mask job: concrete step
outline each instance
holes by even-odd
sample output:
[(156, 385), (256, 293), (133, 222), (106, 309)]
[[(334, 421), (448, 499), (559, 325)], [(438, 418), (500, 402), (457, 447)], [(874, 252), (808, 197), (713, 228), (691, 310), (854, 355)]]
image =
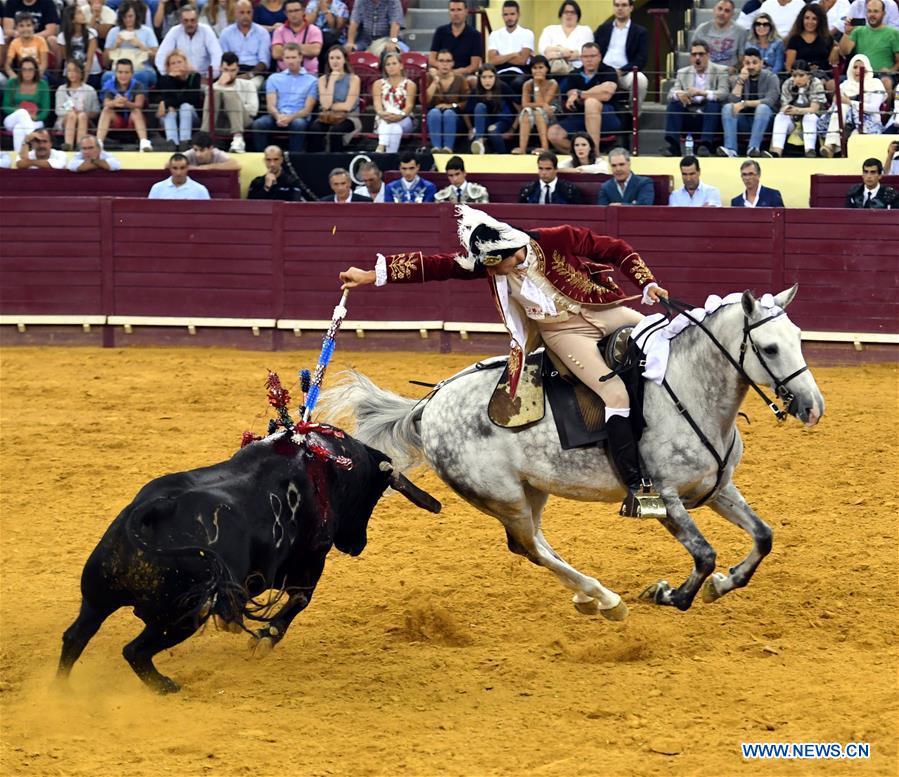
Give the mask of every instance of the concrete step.
[(714, 19), (714, 8), (694, 8), (693, 11), (694, 29), (701, 24)]
[(439, 26), (447, 24), (449, 20), (446, 7), (438, 9), (408, 9), (405, 19), (407, 28), (427, 30), (433, 31)]
[(406, 29), (403, 34), (403, 40), (409, 45), (412, 50), (424, 53), (429, 53), (434, 34), (434, 30), (416, 29)]
[[(430, 9), (443, 11), (445, 18), (444, 24), (449, 21), (447, 10), (448, 8), (448, 4), (447, 0), (418, 0), (414, 8), (423, 9)], [(412, 4), (411, 2), (409, 10), (412, 10)]]

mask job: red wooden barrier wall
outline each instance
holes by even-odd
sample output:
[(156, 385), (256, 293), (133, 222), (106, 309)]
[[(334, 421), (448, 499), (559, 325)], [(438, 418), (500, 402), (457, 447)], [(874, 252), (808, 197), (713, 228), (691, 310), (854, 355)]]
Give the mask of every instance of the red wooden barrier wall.
[[(337, 298), (337, 272), (350, 264), (372, 267), (376, 253), (407, 250), (446, 251), (457, 248), (451, 205), (347, 205), (232, 201), (174, 202), (105, 198), (23, 198), (0, 198), (0, 313), (187, 316), (327, 319)], [(500, 204), (489, 206), (490, 213), (525, 228), (557, 223), (578, 224), (628, 240), (640, 251), (675, 297), (701, 303), (709, 293), (723, 294), (748, 288), (758, 292), (779, 291), (798, 280), (803, 288), (790, 316), (806, 330), (899, 333), (898, 266), (899, 225), (891, 212), (841, 210), (612, 208)], [(496, 313), (483, 282), (457, 282), (367, 290), (353, 297), (351, 318), (375, 320), (497, 321)]]

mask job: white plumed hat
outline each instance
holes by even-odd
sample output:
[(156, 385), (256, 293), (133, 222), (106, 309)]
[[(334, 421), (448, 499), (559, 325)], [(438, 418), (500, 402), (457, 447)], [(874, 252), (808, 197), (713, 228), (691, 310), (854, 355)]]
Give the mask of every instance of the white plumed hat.
[(531, 238), (527, 233), (495, 219), (485, 212), (465, 205), (459, 205), (455, 208), (458, 219), (458, 235), (460, 243), (468, 251), (467, 255), (459, 255), (454, 258), (465, 270), (473, 270), (477, 264), (492, 266), (528, 244)]

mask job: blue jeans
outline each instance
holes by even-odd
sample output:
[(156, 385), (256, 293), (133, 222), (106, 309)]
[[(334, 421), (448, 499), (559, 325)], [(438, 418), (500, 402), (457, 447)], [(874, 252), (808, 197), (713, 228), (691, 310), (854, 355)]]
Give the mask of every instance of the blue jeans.
[(157, 74), (155, 70), (151, 65), (137, 69), (133, 77), (144, 86), (147, 91), (149, 91), (157, 84)]
[(456, 112), (452, 109), (445, 109), (431, 108), (427, 114), (427, 124), (428, 134), (433, 148), (448, 148), (452, 149), (455, 143), (458, 120)]
[(184, 142), (190, 140), (193, 132), (193, 124), (197, 117), (197, 113), (194, 107), (188, 103), (184, 103), (179, 106), (178, 111), (168, 111), (163, 118), (163, 124), (165, 131), (166, 139), (177, 144), (180, 141)]
[(729, 103), (723, 107), (721, 115), (724, 129), (724, 147), (737, 152), (738, 133), (750, 132), (749, 148), (761, 148), (764, 136), (773, 118), (773, 110), (765, 104), (760, 104), (752, 112), (744, 111), (734, 114), (732, 104)]
[(254, 120), (251, 127), (254, 149), (261, 153), (269, 143), (269, 133), (274, 130), (288, 133), (289, 152), (298, 153), (304, 151), (305, 139), (305, 131), (309, 123), (307, 118), (296, 119), (292, 121), (284, 128), (277, 127), (275, 118), (267, 114)]
[(716, 101), (708, 101), (697, 111), (688, 111), (677, 99), (669, 102), (666, 109), (665, 138), (671, 145), (679, 148), (681, 135), (686, 134), (700, 135), (698, 142), (703, 143), (710, 147), (716, 143), (716, 138), (721, 128), (721, 104)]
[(514, 120), (512, 116), (501, 115), (491, 116), (485, 103), (475, 103), (473, 112), (474, 120), (475, 138), (488, 137), (492, 153), (505, 153), (507, 149), (503, 134), (511, 127)]

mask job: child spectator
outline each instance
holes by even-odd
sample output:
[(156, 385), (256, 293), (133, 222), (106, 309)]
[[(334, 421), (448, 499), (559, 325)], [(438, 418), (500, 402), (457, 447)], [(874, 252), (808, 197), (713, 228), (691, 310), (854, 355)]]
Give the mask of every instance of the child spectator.
[(38, 63), (41, 76), (47, 71), (49, 52), (47, 41), (35, 34), (35, 24), (30, 14), (26, 12), (18, 12), (15, 18), (16, 37), (10, 42), (7, 50), (6, 73), (11, 80), (15, 74), (14, 68), (18, 62), (26, 57), (31, 57)]
[(797, 60), (793, 65), (791, 77), (784, 82), (781, 93), (781, 108), (774, 118), (771, 145), (771, 153), (777, 157), (782, 157), (786, 139), (797, 124), (801, 125), (806, 157), (812, 158), (816, 157), (816, 148), (818, 114), (827, 102), (823, 82), (811, 75), (808, 64), (803, 60)]
[(496, 68), (488, 63), (479, 69), (474, 93), (468, 99), (465, 110), (465, 120), (469, 125), (473, 118), (473, 126), (470, 131), (472, 153), (485, 154), (484, 138), (488, 137), (492, 153), (505, 153), (507, 149), (504, 134), (512, 127), (514, 120), (513, 96), (509, 87), (499, 79)]
[(90, 122), (98, 117), (100, 110), (99, 100), (95, 89), (84, 82), (84, 71), (81, 64), (73, 60), (69, 60), (66, 65), (66, 83), (58, 87), (56, 92), (55, 111), (57, 119), (56, 129), (64, 129), (64, 138), (63, 151), (71, 151), (88, 133)]
[(135, 77), (133, 65), (129, 60), (122, 58), (117, 61), (114, 74), (105, 73), (101, 94), (103, 106), (98, 123), (97, 137), (102, 147), (110, 128), (119, 129), (133, 127), (139, 138), (139, 150), (148, 152), (153, 150), (147, 137), (146, 122), (142, 112), (146, 104), (146, 91), (142, 83)]
[(164, 128), (166, 139), (171, 149), (184, 151), (189, 147), (195, 121), (204, 96), (201, 87), (200, 75), (192, 71), (186, 55), (176, 48), (166, 57), (166, 75), (160, 77), (157, 88), (160, 95), (157, 116)]
[(784, 45), (782, 40), (777, 36), (773, 21), (768, 14), (761, 13), (754, 19), (746, 42), (746, 46), (752, 46), (758, 49), (761, 55), (763, 67), (778, 75), (784, 69)]
[(3, 110), (5, 115), (4, 126), (13, 136), (13, 150), (18, 152), (25, 137), (35, 130), (43, 127), (50, 110), (50, 93), (47, 81), (40, 77), (38, 62), (33, 56), (23, 56), (20, 61), (18, 77), (14, 74), (8, 81), (4, 91)]
[(513, 154), (526, 154), (532, 129), (536, 127), (540, 143), (539, 151), (549, 151), (548, 129), (556, 120), (556, 112), (558, 104), (559, 88), (558, 81), (548, 79), (550, 68), (549, 62), (545, 56), (537, 55), (531, 60), (531, 79), (524, 83), (522, 95), (522, 107), (519, 117), (519, 146), (512, 149)]
[(373, 98), (376, 115), (376, 130), (378, 134), (377, 152), (397, 153), (403, 134), (410, 132), (412, 128), (411, 114), (415, 104), (416, 92), (416, 85), (404, 76), (402, 64), (398, 54), (387, 51), (381, 59), (382, 78), (375, 82), (372, 87)]
[(358, 109), (361, 86), (360, 78), (353, 73), (345, 52), (340, 45), (335, 44), (329, 49), (323, 76), (319, 76), (319, 116), (310, 128), (310, 150), (325, 150), (331, 152), (342, 152), (348, 139), (362, 127), (358, 117)]
[(62, 14), (62, 29), (57, 38), (62, 62), (72, 60), (79, 64), (89, 77), (93, 77), (96, 85), (99, 85), (99, 80), (102, 73), (102, 68), (97, 56), (97, 32), (90, 27), (91, 11), (89, 6), (85, 4), (64, 7)]

